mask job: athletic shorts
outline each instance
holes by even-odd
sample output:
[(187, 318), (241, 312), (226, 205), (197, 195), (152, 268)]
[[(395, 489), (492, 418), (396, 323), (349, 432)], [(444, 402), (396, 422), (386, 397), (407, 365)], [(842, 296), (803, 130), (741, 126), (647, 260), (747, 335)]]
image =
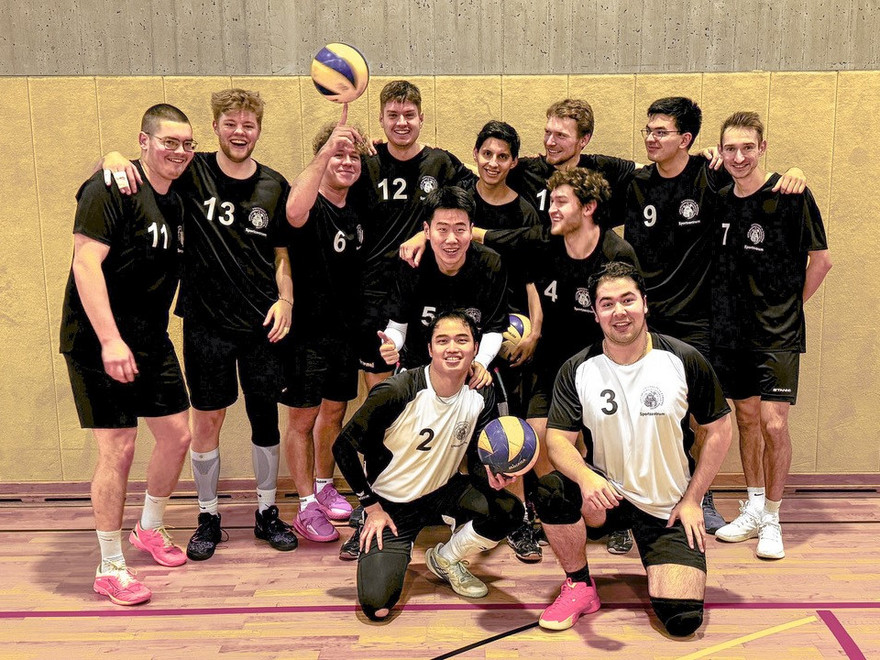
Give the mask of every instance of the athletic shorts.
[(361, 316), (357, 331), (356, 342), (357, 357), (359, 368), (369, 373), (383, 373), (391, 371), (392, 367), (386, 364), (379, 352), (381, 343), (377, 335), (377, 331), (384, 331), (388, 324), (387, 304), (391, 294), (383, 291), (372, 290), (362, 292), (362, 307)]
[(553, 390), (560, 366), (555, 369), (549, 368), (536, 368), (530, 387), (527, 409), (527, 418), (547, 418), (552, 400)]
[(794, 405), (797, 399), (799, 375), (799, 360), (800, 354), (796, 351), (756, 351), (716, 348), (713, 357), (713, 365), (721, 383), (723, 391), (726, 397), (737, 400), (760, 396), (761, 400), (784, 402)]
[(82, 428), (136, 428), (138, 417), (162, 417), (179, 413), (189, 409), (189, 402), (180, 365), (170, 340), (166, 337), (162, 345), (148, 353), (134, 353), (138, 372), (133, 383), (120, 383), (107, 375), (102, 364), (70, 354), (65, 354), (75, 405)]
[(185, 320), (183, 328), (184, 345), (183, 350), (185, 371), (193, 407), (198, 410), (209, 411), (227, 408), (235, 402), (238, 396), (239, 377), (243, 393), (248, 397), (261, 397), (278, 402), (283, 384), (283, 371), (280, 346), (269, 342), (267, 338), (268, 330), (263, 328), (250, 332), (232, 332), (209, 327), (196, 321)]
[[(666, 527), (668, 521), (651, 515), (639, 509), (625, 498), (614, 508), (606, 511), (606, 522), (600, 527), (587, 529), (588, 539), (598, 539), (614, 531), (631, 529), (644, 566), (667, 564), (690, 566), (706, 572), (705, 555), (696, 548), (692, 549), (688, 546), (686, 533), (680, 520), (670, 528)], [(541, 510), (545, 505), (561, 515), (559, 524), (569, 524), (581, 518), (582, 494), (579, 485), (558, 471), (541, 478), (539, 485), (539, 506), (538, 513), (546, 523), (552, 518), (551, 512)]]
[(708, 323), (704, 322), (687, 323), (687, 322), (664, 321), (652, 320), (649, 315), (648, 320), (649, 331), (667, 335), (685, 342), (698, 350), (708, 361), (711, 357), (711, 332)]
[(306, 408), (318, 406), (323, 399), (340, 402), (345, 402), (356, 398), (358, 389), (358, 365), (351, 347), (343, 340), (319, 340), (312, 342), (308, 341), (298, 342), (288, 346), (285, 367), (286, 387), (281, 396), (280, 402), (287, 406), (297, 408)]

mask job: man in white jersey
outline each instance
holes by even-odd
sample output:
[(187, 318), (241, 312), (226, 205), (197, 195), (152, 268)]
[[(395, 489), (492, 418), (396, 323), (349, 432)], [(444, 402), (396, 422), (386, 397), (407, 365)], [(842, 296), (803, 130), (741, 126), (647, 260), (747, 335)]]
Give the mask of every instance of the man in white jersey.
[[(493, 548), (521, 523), (523, 503), (503, 489), (512, 479), (493, 475), (478, 460), (475, 441), (483, 427), (497, 415), (492, 386), (472, 390), (468, 385), (470, 368), (479, 346), (478, 330), (472, 318), (463, 311), (440, 312), (430, 326), (430, 364), (406, 371), (377, 384), (336, 440), (333, 450), (338, 466), (364, 507), (366, 517), (361, 535), (357, 578), (359, 602), (366, 616), (375, 622), (386, 618), (399, 599), (415, 539), (425, 526), (441, 523), (449, 517), (459, 526), (448, 542), (427, 550), (424, 558), (429, 569), (462, 596), (475, 599), (487, 595), (488, 587), (465, 568), (464, 557)], [(458, 468), (466, 456), (469, 474), (461, 474)]]
[[(590, 278), (589, 291), (595, 315), (605, 337), (568, 360), (558, 374), (548, 418), (546, 448), (556, 471), (540, 479), (536, 507), (552, 547), (567, 576), (557, 600), (543, 612), (538, 623), (548, 630), (562, 630), (571, 627), (581, 615), (594, 612), (601, 606), (594, 582), (590, 577), (585, 550), (585, 537), (597, 538), (615, 529), (632, 529), (647, 574), (648, 590), (654, 611), (670, 636), (688, 636), (702, 624), (706, 571), (704, 551), (706, 532), (700, 503), (728, 449), (731, 437), (730, 412), (712, 368), (697, 350), (676, 339), (647, 331), (645, 285), (638, 271), (632, 265), (614, 261)], [(687, 431), (691, 413), (707, 430), (707, 438), (696, 467), (689, 452), (693, 436)], [(583, 432), (587, 455), (582, 457), (575, 447), (579, 432)]]

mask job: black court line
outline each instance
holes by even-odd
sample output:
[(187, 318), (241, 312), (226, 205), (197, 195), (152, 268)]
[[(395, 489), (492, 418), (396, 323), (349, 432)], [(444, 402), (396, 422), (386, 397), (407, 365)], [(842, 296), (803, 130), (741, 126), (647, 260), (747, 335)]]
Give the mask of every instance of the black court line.
[(538, 621), (520, 627), (473, 643), (463, 647), (435, 657), (431, 660), (444, 660), (499, 640), (538, 626)]

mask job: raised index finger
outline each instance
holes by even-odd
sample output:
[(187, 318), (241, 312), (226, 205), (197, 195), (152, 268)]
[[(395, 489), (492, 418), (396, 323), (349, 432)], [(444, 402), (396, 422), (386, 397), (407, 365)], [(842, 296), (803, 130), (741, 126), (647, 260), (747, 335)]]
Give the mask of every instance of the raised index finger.
[(345, 125), (347, 121), (348, 109), (348, 103), (343, 103), (342, 111), (340, 120), (338, 124), (340, 126)]

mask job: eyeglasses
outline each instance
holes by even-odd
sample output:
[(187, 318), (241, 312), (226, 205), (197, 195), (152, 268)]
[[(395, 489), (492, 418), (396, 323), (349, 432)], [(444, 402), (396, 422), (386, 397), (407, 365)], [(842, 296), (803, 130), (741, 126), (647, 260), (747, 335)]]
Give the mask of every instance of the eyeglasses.
[(199, 144), (194, 140), (186, 140), (182, 142), (177, 138), (157, 136), (157, 135), (146, 133), (150, 136), (158, 140), (166, 150), (175, 151), (180, 148), (181, 143), (185, 152), (194, 152)]
[(666, 137), (671, 134), (679, 134), (682, 132), (676, 130), (656, 129), (646, 128), (639, 131), (645, 139), (646, 139), (652, 135), (658, 139), (662, 139)]

